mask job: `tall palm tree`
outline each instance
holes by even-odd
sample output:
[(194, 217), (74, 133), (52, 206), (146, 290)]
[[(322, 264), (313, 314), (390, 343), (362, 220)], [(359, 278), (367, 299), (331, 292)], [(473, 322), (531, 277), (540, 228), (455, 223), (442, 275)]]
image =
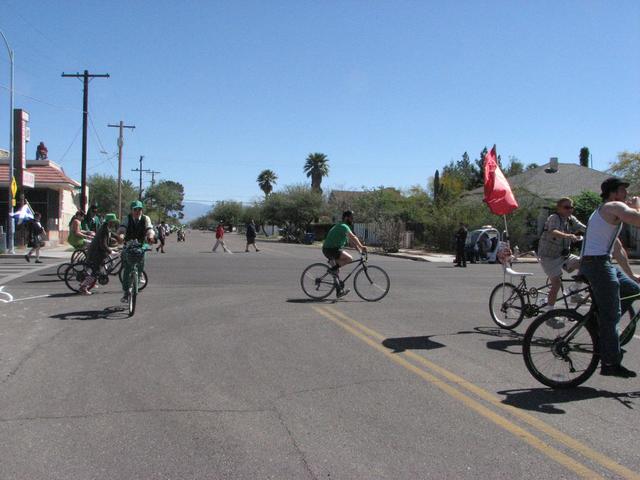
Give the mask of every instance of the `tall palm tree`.
[(261, 172), (257, 178), (257, 182), (261, 190), (265, 193), (265, 197), (269, 195), (272, 191), (273, 187), (276, 183), (278, 178), (276, 174), (271, 169), (266, 169)]
[(313, 153), (308, 155), (304, 167), (304, 171), (307, 176), (311, 178), (311, 186), (313, 191), (320, 193), (322, 193), (321, 184), (323, 177), (328, 176), (329, 172), (328, 158), (325, 154), (319, 153)]

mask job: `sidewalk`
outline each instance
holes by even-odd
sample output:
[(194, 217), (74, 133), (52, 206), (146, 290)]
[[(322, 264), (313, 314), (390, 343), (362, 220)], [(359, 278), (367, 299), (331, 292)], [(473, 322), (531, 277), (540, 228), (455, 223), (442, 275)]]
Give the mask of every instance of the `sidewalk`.
[[(70, 258), (73, 251), (73, 247), (66, 245), (59, 245), (55, 247), (46, 247), (41, 249), (40, 254), (41, 258), (66, 259)], [(20, 258), (25, 256), (29, 249), (25, 248), (15, 248), (15, 254), (0, 254), (0, 259), (5, 258), (11, 259), (12, 258)]]

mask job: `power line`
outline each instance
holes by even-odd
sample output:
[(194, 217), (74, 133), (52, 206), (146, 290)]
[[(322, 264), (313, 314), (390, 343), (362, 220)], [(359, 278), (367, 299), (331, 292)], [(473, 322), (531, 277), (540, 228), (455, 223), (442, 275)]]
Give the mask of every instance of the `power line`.
[[(81, 112), (83, 111), (76, 108), (61, 105), (57, 105), (29, 95), (20, 92), (14, 89), (14, 94), (31, 100), (40, 103), (56, 108), (67, 110), (75, 112)], [(10, 91), (10, 89), (7, 85), (0, 84), (0, 88), (5, 90)]]

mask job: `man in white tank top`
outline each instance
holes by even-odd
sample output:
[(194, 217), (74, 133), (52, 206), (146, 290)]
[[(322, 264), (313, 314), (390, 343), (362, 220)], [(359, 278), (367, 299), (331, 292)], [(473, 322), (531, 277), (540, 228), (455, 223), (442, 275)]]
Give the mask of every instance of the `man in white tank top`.
[[(627, 202), (627, 191), (628, 183), (616, 178), (610, 178), (601, 183), (601, 196), (604, 202), (590, 217), (583, 242), (581, 266), (580, 271), (589, 281), (599, 313), (599, 328), (601, 364), (601, 374), (625, 378), (635, 377), (636, 373), (622, 366), (622, 355), (619, 342), (618, 329), (620, 318), (631, 306), (632, 300), (626, 300), (621, 303), (620, 298), (640, 294), (640, 276), (635, 275), (630, 268), (626, 252), (618, 237), (623, 223), (640, 226), (640, 198), (632, 197)], [(619, 269), (612, 264), (612, 257), (618, 261)]]

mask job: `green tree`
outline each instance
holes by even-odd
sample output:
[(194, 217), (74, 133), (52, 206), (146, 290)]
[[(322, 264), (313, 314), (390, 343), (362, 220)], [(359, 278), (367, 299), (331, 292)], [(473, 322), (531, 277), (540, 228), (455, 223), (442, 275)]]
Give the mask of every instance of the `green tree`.
[(149, 214), (153, 221), (158, 221), (172, 219), (176, 221), (184, 217), (183, 211), (184, 189), (183, 185), (177, 182), (167, 180), (163, 180), (151, 186), (146, 190), (144, 200)]
[(275, 184), (278, 178), (276, 174), (272, 170), (266, 169), (259, 174), (256, 180), (260, 188), (264, 193), (266, 198), (272, 191)]
[(439, 170), (436, 170), (433, 181), (432, 192), (433, 200), (436, 204), (439, 200), (439, 196), (441, 188)]
[(588, 147), (583, 147), (580, 149), (579, 158), (579, 162), (581, 166), (585, 167), (589, 167), (590, 156), (590, 152)]
[(540, 167), (539, 166), (537, 163), (531, 163), (527, 165), (526, 168), (527, 171), (530, 170)]
[(602, 201), (600, 197), (597, 193), (590, 191), (584, 191), (573, 198), (574, 206), (574, 210), (573, 214), (583, 223), (586, 224), (590, 216), (598, 207)]
[(307, 176), (311, 178), (311, 187), (314, 192), (322, 193), (321, 184), (323, 178), (329, 175), (328, 157), (322, 153), (310, 153), (306, 159), (303, 169)]
[(524, 172), (524, 164), (515, 157), (510, 155), (509, 160), (509, 166), (505, 170), (505, 176), (510, 177)]
[(281, 191), (277, 192), (270, 195), (265, 199), (262, 210), (263, 219), (268, 222), (286, 228), (288, 232), (299, 240), (302, 240), (302, 236), (312, 222), (319, 218), (322, 213), (324, 206), (324, 200), (322, 195), (306, 186), (296, 185), (291, 185), (286, 187)]
[(630, 182), (636, 189), (640, 183), (640, 152), (635, 152), (623, 151), (617, 155), (617, 161), (611, 163), (608, 171), (612, 174), (623, 178)]
[[(89, 188), (90, 200), (92, 204), (98, 205), (100, 212), (107, 213), (118, 213), (118, 208), (117, 201), (118, 197), (117, 192), (117, 179), (111, 176), (96, 174), (89, 177), (87, 183)], [(125, 180), (122, 183), (122, 196), (123, 212), (128, 212), (130, 203), (138, 198), (138, 193), (132, 182)]]
[(238, 224), (242, 218), (243, 212), (243, 206), (241, 202), (230, 200), (223, 201), (218, 201), (210, 213), (211, 224), (216, 224), (221, 221), (227, 226), (232, 226)]

